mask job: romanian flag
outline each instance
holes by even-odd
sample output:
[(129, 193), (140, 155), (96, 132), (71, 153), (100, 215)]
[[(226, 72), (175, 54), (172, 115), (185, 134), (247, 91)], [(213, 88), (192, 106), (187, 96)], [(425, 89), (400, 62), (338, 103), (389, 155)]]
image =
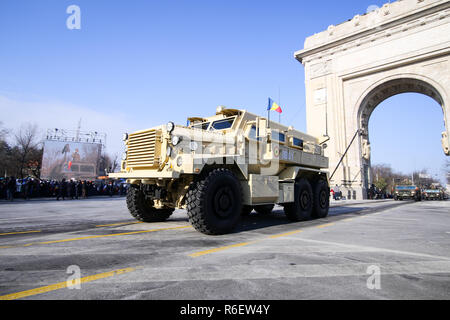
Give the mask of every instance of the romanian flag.
[(280, 106), (270, 98), (269, 97), (268, 109), (266, 110), (271, 111), (275, 111), (281, 114), (282, 112), (282, 110)]

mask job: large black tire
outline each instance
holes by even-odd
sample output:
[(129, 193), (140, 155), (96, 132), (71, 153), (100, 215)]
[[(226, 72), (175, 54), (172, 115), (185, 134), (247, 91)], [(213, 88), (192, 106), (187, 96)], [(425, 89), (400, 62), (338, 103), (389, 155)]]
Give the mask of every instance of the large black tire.
[(157, 209), (153, 207), (152, 201), (146, 199), (144, 194), (137, 185), (132, 185), (128, 188), (127, 197), (127, 206), (131, 214), (136, 220), (144, 222), (161, 222), (167, 220), (173, 212), (175, 210), (172, 208), (167, 208)]
[(188, 217), (190, 222), (195, 229), (200, 232), (209, 235), (216, 235), (230, 233), (237, 225), (240, 219), (242, 211), (242, 189), (239, 181), (231, 171), (227, 169), (220, 168), (214, 169), (207, 173), (203, 174), (195, 181), (191, 185), (188, 191), (186, 200)]
[(330, 193), (328, 184), (326, 180), (319, 180), (314, 184), (313, 191), (313, 206), (312, 217), (317, 219), (318, 218), (324, 218), (328, 215), (329, 209), (329, 195)]
[(313, 202), (313, 194), (311, 184), (306, 179), (302, 178), (295, 183), (294, 188), (294, 202), (285, 205), (284, 208), (285, 213), (288, 219), (295, 222), (299, 221), (303, 221), (310, 220), (312, 216)]
[(269, 215), (272, 211), (274, 207), (274, 204), (269, 204), (265, 205), (260, 205), (254, 206), (254, 210), (258, 213), (264, 215)]

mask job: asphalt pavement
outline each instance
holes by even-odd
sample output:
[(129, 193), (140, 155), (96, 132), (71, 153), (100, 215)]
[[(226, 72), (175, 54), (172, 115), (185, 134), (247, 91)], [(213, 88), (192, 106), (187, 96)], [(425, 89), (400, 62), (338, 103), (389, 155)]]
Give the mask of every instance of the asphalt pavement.
[(285, 217), (280, 206), (271, 215), (264, 216), (254, 213), (244, 218), (235, 233), (221, 236), (202, 235), (190, 226), (185, 210), (178, 210), (164, 223), (137, 223), (129, 214), (123, 197), (85, 199), (84, 200), (0, 202), (0, 299), (79, 299), (83, 300), (112, 299), (160, 300), (165, 299), (234, 299), (290, 300), (311, 299), (450, 299), (450, 201), (411, 202), (379, 201), (360, 201), (334, 202), (327, 218), (291, 224)]

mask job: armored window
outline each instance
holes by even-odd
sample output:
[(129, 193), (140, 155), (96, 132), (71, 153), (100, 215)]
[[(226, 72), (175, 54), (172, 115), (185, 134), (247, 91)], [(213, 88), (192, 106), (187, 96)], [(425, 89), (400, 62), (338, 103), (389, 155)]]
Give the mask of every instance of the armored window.
[(303, 148), (303, 143), (305, 142), (301, 139), (295, 138), (294, 136), (293, 141), (293, 145), (300, 148)]
[(275, 140), (276, 140), (283, 143), (285, 142), (285, 134), (281, 133), (278, 131), (273, 131), (272, 134), (272, 139)]
[(395, 189), (400, 190), (414, 190), (417, 188), (414, 186), (396, 186)]
[(248, 138), (251, 139), (260, 141), (261, 139), (262, 138), (257, 138), (257, 129), (255, 125), (252, 125), (248, 135)]
[(205, 123), (196, 124), (192, 126), (192, 128), (204, 130), (207, 130), (209, 126), (210, 123), (208, 122), (203, 122)]
[(234, 118), (229, 118), (221, 120), (216, 120), (218, 121), (213, 122), (210, 130), (223, 130), (231, 128), (234, 122), (235, 118), (233, 117)]

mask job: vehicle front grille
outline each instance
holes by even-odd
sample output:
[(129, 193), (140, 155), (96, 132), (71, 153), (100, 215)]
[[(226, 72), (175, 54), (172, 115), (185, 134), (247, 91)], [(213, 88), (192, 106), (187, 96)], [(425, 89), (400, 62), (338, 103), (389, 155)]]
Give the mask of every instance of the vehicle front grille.
[(161, 131), (154, 129), (149, 129), (151, 130), (142, 131), (130, 134), (128, 139), (127, 160), (127, 167), (136, 168), (151, 168), (158, 167), (160, 163), (161, 135)]

